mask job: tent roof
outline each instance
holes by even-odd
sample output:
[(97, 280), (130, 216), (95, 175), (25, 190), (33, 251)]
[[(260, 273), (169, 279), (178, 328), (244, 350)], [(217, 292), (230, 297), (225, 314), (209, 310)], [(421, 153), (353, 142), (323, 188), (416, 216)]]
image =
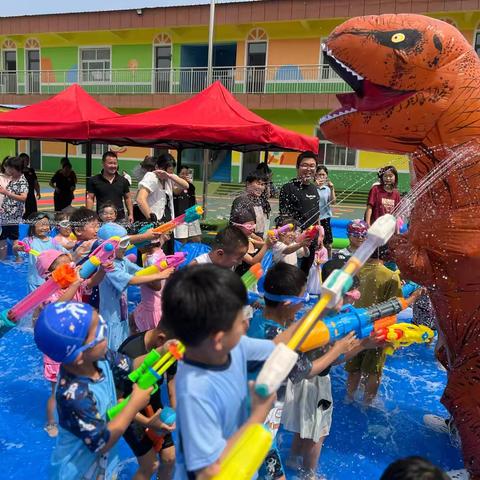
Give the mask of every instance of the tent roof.
[(247, 109), (218, 81), (188, 100), (165, 108), (111, 119), (105, 119), (92, 123), (90, 130), (91, 139), (119, 145), (159, 145), (174, 148), (191, 148), (232, 149), (242, 151), (264, 150), (299, 151), (318, 151), (318, 139), (287, 130), (271, 123)]
[(89, 139), (89, 121), (118, 116), (116, 113), (99, 103), (77, 84), (74, 84), (63, 91), (48, 99), (29, 106), (0, 115), (0, 138), (70, 141), (85, 141)]

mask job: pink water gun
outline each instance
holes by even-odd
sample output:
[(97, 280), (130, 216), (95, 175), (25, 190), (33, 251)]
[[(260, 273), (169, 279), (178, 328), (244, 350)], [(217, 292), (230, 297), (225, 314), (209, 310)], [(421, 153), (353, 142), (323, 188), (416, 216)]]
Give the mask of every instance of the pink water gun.
[(44, 283), (9, 310), (6, 317), (11, 321), (16, 323), (22, 318), (60, 290), (67, 288), (79, 278), (76, 271), (74, 265), (69, 263), (58, 266), (52, 273), (51, 277)]
[(159, 259), (155, 264), (142, 269), (135, 273), (136, 276), (141, 276), (155, 274), (168, 268), (176, 267), (180, 265), (184, 262), (186, 258), (186, 254), (183, 252), (176, 252), (175, 254)]
[(271, 237), (278, 238), (278, 234), (286, 233), (290, 231), (293, 231), (295, 227), (292, 223), (289, 223), (275, 229), (268, 230), (268, 235)]
[(40, 254), (40, 252), (38, 250), (32, 249), (30, 245), (27, 243), (23, 241), (18, 240), (17, 243), (18, 246), (22, 247), (24, 252), (35, 256), (39, 256)]
[(93, 275), (98, 267), (102, 264), (113, 261), (115, 257), (117, 248), (118, 248), (121, 241), (120, 237), (111, 237), (110, 239), (106, 240), (91, 253), (89, 257), (82, 266), (80, 270), (80, 278), (86, 279)]
[(319, 225), (312, 225), (306, 229), (298, 236), (296, 242), (300, 243), (307, 239), (311, 241), (318, 235), (319, 231)]

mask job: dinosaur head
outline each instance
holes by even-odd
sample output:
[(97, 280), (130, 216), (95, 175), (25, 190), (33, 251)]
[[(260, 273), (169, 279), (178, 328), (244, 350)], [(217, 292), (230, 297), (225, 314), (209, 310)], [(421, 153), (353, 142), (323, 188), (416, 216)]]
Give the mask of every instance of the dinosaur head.
[(441, 126), (442, 115), (453, 105), (460, 94), (460, 87), (466, 85), (469, 74), (478, 76), (478, 58), (469, 43), (457, 29), (447, 23), (420, 15), (406, 14), (389, 14), (385, 15), (352, 18), (336, 28), (322, 47), (324, 58), (338, 75), (349, 84), (354, 92), (336, 95), (342, 107), (319, 120), (323, 135), (332, 142), (356, 148), (397, 153), (413, 153), (421, 144), (430, 146), (449, 142), (448, 129)]

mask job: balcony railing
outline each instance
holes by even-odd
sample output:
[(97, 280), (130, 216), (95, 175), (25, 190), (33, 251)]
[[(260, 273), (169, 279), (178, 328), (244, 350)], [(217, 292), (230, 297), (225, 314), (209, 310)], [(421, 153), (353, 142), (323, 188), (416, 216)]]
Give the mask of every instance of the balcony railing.
[[(170, 94), (192, 94), (203, 90), (207, 85), (207, 68), (173, 68), (171, 69), (142, 69), (78, 70), (4, 71), (0, 73), (0, 93), (23, 94), (54, 94), (74, 83), (79, 83), (88, 92), (94, 94), (149, 94), (153, 93)], [(350, 87), (327, 65), (285, 65), (281, 66), (251, 67), (214, 67), (213, 72), (213, 80), (220, 80), (227, 89), (234, 93), (270, 94), (281, 93), (339, 93), (351, 91)]]

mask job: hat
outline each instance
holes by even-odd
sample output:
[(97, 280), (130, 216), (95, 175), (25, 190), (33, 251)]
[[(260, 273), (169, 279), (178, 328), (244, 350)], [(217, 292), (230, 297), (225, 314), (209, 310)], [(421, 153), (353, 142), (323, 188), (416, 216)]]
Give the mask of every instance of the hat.
[(127, 235), (127, 230), (122, 226), (116, 223), (109, 222), (102, 225), (98, 231), (97, 235), (99, 239), (103, 240), (107, 240), (112, 237), (119, 236), (117, 237), (122, 237)]
[(359, 219), (355, 219), (348, 223), (347, 228), (347, 235), (362, 238), (366, 238), (368, 230), (368, 224), (363, 220)]
[(42, 251), (39, 255), (37, 259), (36, 264), (37, 271), (40, 277), (45, 277), (48, 273), (50, 268), (57, 258), (62, 255), (64, 255), (67, 253), (57, 250), (50, 249), (48, 250)]
[(36, 322), (34, 329), (34, 339), (38, 349), (55, 361), (63, 363), (69, 363), (74, 361), (77, 355), (77, 351), (85, 342), (91, 325), (94, 309), (88, 304), (73, 302), (59, 302), (47, 305), (42, 311)]

